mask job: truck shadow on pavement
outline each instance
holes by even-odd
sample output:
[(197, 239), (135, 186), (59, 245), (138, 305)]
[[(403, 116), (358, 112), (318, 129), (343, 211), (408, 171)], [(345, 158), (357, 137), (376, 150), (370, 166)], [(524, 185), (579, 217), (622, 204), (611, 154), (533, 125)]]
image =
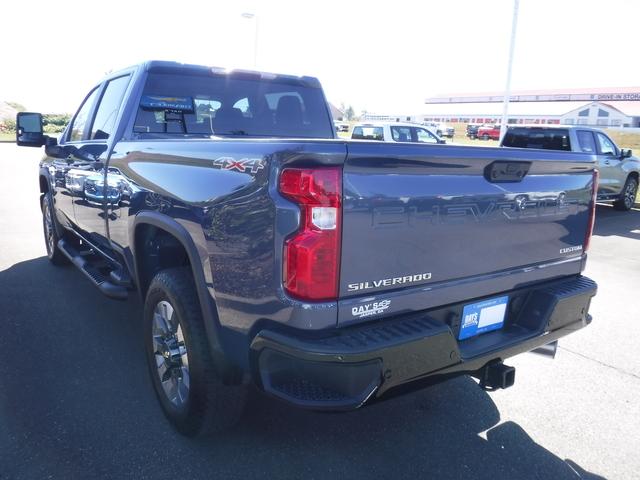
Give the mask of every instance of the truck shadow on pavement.
[(236, 429), (205, 440), (188, 440), (175, 433), (166, 422), (154, 397), (145, 362), (140, 324), (141, 304), (136, 298), (117, 303), (100, 295), (74, 268), (53, 268), (45, 257), (18, 263), (0, 273), (0, 311), (3, 315), (0, 345), (4, 356), (0, 368), (0, 478), (313, 478), (357, 478), (600, 479), (569, 460), (563, 460), (536, 443), (515, 421), (500, 423), (500, 414), (490, 397), (469, 378), (463, 377), (405, 396), (399, 397), (347, 414), (325, 414), (294, 409), (251, 389), (245, 415)]
[(603, 204), (597, 204), (595, 222), (593, 236), (619, 236), (638, 240), (640, 237), (640, 204), (636, 204), (635, 208), (629, 211), (621, 211), (615, 210), (612, 206)]

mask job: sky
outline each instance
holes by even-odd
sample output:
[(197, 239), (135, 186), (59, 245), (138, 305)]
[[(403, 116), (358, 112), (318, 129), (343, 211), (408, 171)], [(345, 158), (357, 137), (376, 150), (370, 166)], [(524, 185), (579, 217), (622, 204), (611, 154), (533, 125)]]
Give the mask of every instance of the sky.
[[(514, 0), (365, 1), (211, 0), (150, 1), (112, 0), (101, 2), (62, 0), (7, 2), (0, 23), (5, 41), (0, 60), (0, 100), (19, 102), (33, 112), (74, 112), (85, 95), (107, 73), (150, 58), (233, 68), (254, 68), (254, 42), (257, 28), (257, 70), (319, 77), (331, 103), (353, 105), (356, 112), (420, 114), (425, 98), (439, 94), (496, 91), (504, 90)], [(640, 0), (521, 0), (512, 77), (512, 90), (594, 87), (640, 86), (640, 56), (638, 52)], [(242, 13), (254, 13), (254, 18), (243, 18)]]

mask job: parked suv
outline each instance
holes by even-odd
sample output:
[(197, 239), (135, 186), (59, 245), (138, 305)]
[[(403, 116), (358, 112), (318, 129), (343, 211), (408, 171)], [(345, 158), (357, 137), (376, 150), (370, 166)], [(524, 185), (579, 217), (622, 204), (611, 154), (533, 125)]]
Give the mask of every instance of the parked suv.
[(351, 139), (356, 140), (375, 140), (389, 142), (401, 142), (424, 143), (443, 144), (447, 142), (427, 127), (409, 123), (366, 123), (353, 126)]
[(455, 130), (454, 128), (449, 126), (445, 123), (439, 123), (435, 133), (441, 137), (446, 137), (450, 139), (453, 139), (455, 134)]
[(477, 138), (478, 130), (481, 126), (482, 125), (476, 124), (467, 124), (466, 129), (466, 136), (471, 139), (475, 139)]
[(547, 126), (517, 126), (509, 127), (501, 145), (505, 147), (530, 148), (558, 150), (591, 154), (597, 156), (598, 168), (600, 173), (598, 195), (598, 201), (612, 201), (615, 208), (624, 211), (630, 210), (634, 205), (638, 189), (640, 170), (640, 160), (632, 155), (632, 151), (628, 149), (620, 149), (610, 137), (601, 129), (583, 126)]

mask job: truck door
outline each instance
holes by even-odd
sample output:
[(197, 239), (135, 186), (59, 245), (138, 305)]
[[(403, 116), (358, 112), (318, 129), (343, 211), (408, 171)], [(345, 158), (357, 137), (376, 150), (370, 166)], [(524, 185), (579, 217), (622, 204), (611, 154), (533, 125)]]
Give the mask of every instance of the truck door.
[(90, 173), (83, 180), (82, 198), (75, 203), (75, 214), (76, 224), (89, 241), (99, 246), (110, 247), (107, 232), (107, 209), (115, 207), (119, 204), (121, 195), (121, 187), (117, 173), (106, 169), (109, 141), (116, 129), (116, 122), (123, 98), (130, 79), (130, 75), (126, 75), (109, 80), (104, 84), (100, 92), (100, 97), (91, 122), (83, 139), (82, 146), (91, 160)]
[(598, 168), (600, 172), (600, 187), (599, 192), (607, 196), (617, 196), (621, 191), (626, 180), (626, 173), (620, 168), (621, 161), (618, 149), (612, 140), (602, 132), (595, 132), (597, 151), (598, 149)]
[(75, 225), (75, 202), (82, 198), (83, 181), (90, 167), (90, 162), (82, 158), (84, 152), (80, 152), (81, 142), (96, 101), (98, 94), (97, 86), (89, 93), (73, 118), (72, 123), (66, 134), (66, 138), (61, 139), (60, 148), (49, 150), (52, 159), (50, 171), (55, 186), (54, 195), (54, 201), (59, 220), (63, 225), (70, 227)]

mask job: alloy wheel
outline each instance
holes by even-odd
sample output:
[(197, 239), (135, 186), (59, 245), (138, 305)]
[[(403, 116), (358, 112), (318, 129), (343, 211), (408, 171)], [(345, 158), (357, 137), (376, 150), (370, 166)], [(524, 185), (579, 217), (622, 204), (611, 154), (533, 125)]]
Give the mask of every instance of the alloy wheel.
[(626, 186), (624, 194), (624, 201), (625, 207), (629, 209), (632, 208), (635, 203), (635, 200), (637, 192), (637, 187), (638, 187), (637, 183), (633, 181), (629, 181)]
[(43, 207), (44, 229), (45, 238), (48, 252), (47, 252), (50, 257), (55, 247), (55, 235), (53, 221), (51, 211), (49, 207), (48, 202), (45, 201)]
[(182, 408), (186, 403), (189, 396), (190, 380), (188, 355), (182, 328), (176, 311), (168, 301), (162, 300), (156, 304), (153, 314), (152, 335), (154, 354), (156, 365), (156, 371), (166, 397), (175, 407)]

